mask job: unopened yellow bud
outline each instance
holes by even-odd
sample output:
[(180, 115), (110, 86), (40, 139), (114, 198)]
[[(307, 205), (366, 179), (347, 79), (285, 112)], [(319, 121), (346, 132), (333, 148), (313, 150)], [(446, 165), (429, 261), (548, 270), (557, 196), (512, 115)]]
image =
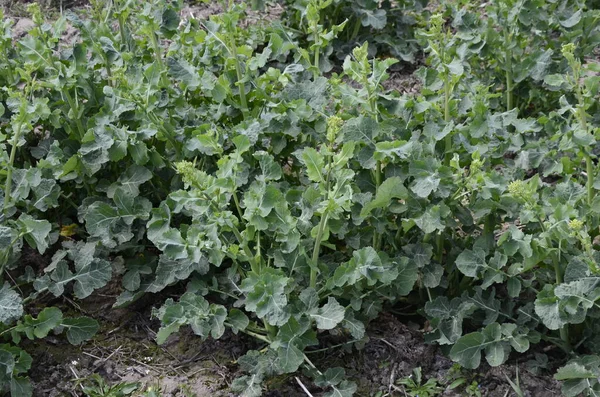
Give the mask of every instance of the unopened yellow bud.
[(334, 142), (336, 139), (342, 127), (344, 122), (343, 119), (338, 116), (332, 116), (327, 119), (327, 140), (330, 142)]
[(574, 219), (569, 222), (569, 226), (573, 231), (577, 232), (582, 230), (584, 226), (584, 224), (581, 220), (577, 219)]

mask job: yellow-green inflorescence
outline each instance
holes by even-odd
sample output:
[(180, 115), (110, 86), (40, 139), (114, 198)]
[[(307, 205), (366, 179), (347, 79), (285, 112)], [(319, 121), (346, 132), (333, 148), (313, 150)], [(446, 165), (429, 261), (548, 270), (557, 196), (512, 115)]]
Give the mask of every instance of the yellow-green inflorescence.
[(343, 119), (338, 116), (332, 116), (327, 119), (327, 140), (331, 143), (333, 143), (336, 139), (342, 127), (344, 122)]
[(189, 161), (181, 161), (175, 164), (176, 171), (182, 178), (182, 180), (186, 186), (198, 187), (201, 183), (202, 172), (196, 168), (194, 163)]

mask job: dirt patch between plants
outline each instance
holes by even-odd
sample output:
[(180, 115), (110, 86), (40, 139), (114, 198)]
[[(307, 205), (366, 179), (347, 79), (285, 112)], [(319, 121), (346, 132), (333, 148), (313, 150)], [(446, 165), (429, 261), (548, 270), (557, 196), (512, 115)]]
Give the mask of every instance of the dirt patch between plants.
[[(30, 374), (34, 388), (34, 395), (53, 397), (68, 395), (75, 396), (83, 395), (77, 380), (84, 380), (96, 372), (109, 383), (140, 382), (140, 391), (150, 387), (159, 388), (162, 397), (204, 396), (223, 397), (236, 396), (228, 390), (231, 382), (239, 374), (236, 360), (248, 350), (260, 348), (253, 339), (228, 332), (219, 340), (202, 341), (186, 327), (170, 337), (165, 345), (159, 346), (154, 342), (159, 323), (150, 320), (151, 306), (144, 301), (129, 309), (112, 309), (113, 295), (108, 287), (84, 300), (76, 309), (95, 318), (102, 324), (102, 329), (93, 340), (80, 347), (69, 345), (62, 336), (51, 336), (41, 341), (27, 342), (22, 346), (34, 357)], [(321, 369), (339, 366), (346, 368), (347, 377), (358, 384), (358, 396), (404, 396), (403, 386), (398, 384), (397, 380), (410, 376), (413, 368), (422, 368), (423, 380), (434, 379), (443, 390), (456, 376), (456, 368), (437, 346), (424, 344), (422, 332), (416, 324), (407, 325), (394, 315), (384, 313), (368, 327), (369, 340), (362, 349), (348, 348), (334, 348), (314, 354), (308, 353), (312, 361)], [(460, 372), (469, 382), (476, 381), (483, 397), (502, 397), (514, 395), (505, 377), (515, 380), (515, 362), (500, 367), (492, 368), (483, 365), (477, 372), (467, 371)], [(272, 397), (295, 397), (306, 396), (294, 378), (298, 376), (314, 396), (322, 395), (322, 391), (312, 386), (309, 380), (297, 375), (287, 375), (267, 381), (265, 395)], [(519, 373), (524, 396), (560, 396), (559, 384), (548, 376), (535, 376), (522, 368)], [(440, 396), (455, 397), (467, 395), (463, 388), (442, 391)], [(73, 313), (73, 303), (64, 300), (64, 311)], [(158, 306), (162, 299), (151, 299)], [(322, 339), (327, 343), (328, 335)]]

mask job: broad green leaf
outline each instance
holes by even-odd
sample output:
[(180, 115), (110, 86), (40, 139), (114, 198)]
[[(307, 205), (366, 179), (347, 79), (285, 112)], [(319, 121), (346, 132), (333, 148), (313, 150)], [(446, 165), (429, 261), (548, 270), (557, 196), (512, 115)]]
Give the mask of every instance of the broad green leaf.
[(60, 261), (57, 266), (55, 271), (51, 274), (48, 289), (56, 296), (60, 296), (64, 291), (64, 286), (71, 282), (75, 283), (73, 288), (75, 295), (78, 299), (83, 299), (87, 297), (96, 289), (102, 288), (110, 281), (112, 274), (112, 268), (111, 263), (103, 259), (98, 258), (94, 258), (89, 262), (82, 266), (73, 273), (69, 268), (68, 264), (64, 261)]
[(193, 90), (200, 85), (200, 77), (198, 71), (190, 64), (186, 60), (182, 59), (177, 60), (172, 57), (167, 57), (167, 63), (169, 75), (173, 77), (174, 79), (183, 83), (183, 88)]
[(473, 332), (462, 337), (455, 343), (450, 352), (450, 357), (459, 363), (464, 367), (470, 369), (474, 369), (479, 366), (481, 359), (481, 351), (484, 346), (485, 338), (483, 334), (478, 332)]
[(482, 269), (484, 269), (487, 264), (485, 259), (486, 255), (484, 251), (480, 248), (475, 248), (475, 250), (464, 250), (456, 259), (456, 265), (459, 270), (465, 275), (470, 277), (477, 278)]
[(21, 296), (17, 292), (13, 290), (6, 281), (3, 286), (0, 290), (0, 322), (4, 324), (8, 325), (14, 321), (22, 316), (23, 312), (23, 305)]
[(315, 385), (323, 388), (332, 385), (337, 385), (344, 380), (346, 376), (344, 368), (340, 367), (331, 368), (327, 369), (324, 373), (318, 375), (314, 380)]
[(63, 317), (62, 313), (59, 308), (49, 307), (41, 311), (36, 320), (30, 316), (25, 316), (24, 320), (24, 324), (28, 329), (24, 330), (32, 340), (34, 335), (37, 338), (43, 338), (47, 336), (50, 331), (61, 325)]
[(239, 393), (239, 397), (258, 397), (262, 396), (262, 388), (263, 376), (259, 373), (254, 373), (256, 374), (247, 375), (235, 378), (232, 382), (231, 387), (232, 391)]
[(4, 349), (0, 348), (0, 375), (6, 375), (11, 376), (15, 367), (15, 360), (11, 352)]
[(233, 332), (237, 334), (238, 332), (246, 329), (249, 324), (249, 319), (241, 310), (233, 308), (235, 309), (231, 309), (227, 318), (227, 321), (230, 325)]
[(348, 141), (352, 141), (358, 143), (362, 143), (370, 146), (374, 146), (375, 142), (374, 140), (379, 134), (377, 123), (369, 117), (360, 116), (346, 122), (342, 128), (341, 133), (345, 142)]
[(545, 78), (546, 72), (552, 61), (553, 50), (549, 49), (539, 55), (536, 60), (535, 65), (530, 71), (530, 75), (534, 80), (539, 81)]
[(535, 311), (546, 327), (552, 330), (555, 330), (559, 329), (566, 324), (566, 320), (562, 318), (558, 298), (555, 296), (552, 285), (546, 285), (538, 294), (535, 303)]
[(413, 289), (415, 284), (418, 279), (418, 272), (417, 267), (415, 263), (410, 261), (408, 257), (402, 257), (399, 259), (394, 261), (397, 271), (397, 276), (394, 281), (390, 280), (396, 292), (400, 296), (404, 296), (408, 295)]
[(137, 165), (132, 165), (122, 174), (121, 174), (116, 183), (110, 186), (107, 192), (107, 196), (110, 198), (114, 197), (116, 189), (120, 187), (127, 196), (136, 197), (140, 194), (139, 186), (152, 179), (153, 175), (150, 170), (145, 167)]
[(414, 223), (426, 234), (432, 233), (436, 231), (442, 231), (445, 229), (445, 225), (443, 221), (449, 214), (449, 209), (443, 203), (440, 205), (436, 205), (428, 207), (426, 211), (422, 215), (418, 217), (413, 219)]
[(356, 383), (346, 380), (344, 380), (338, 385), (332, 387), (333, 390), (330, 392), (325, 394), (324, 397), (350, 397), (354, 395), (358, 388)]
[(360, 13), (362, 14), (361, 19), (361, 24), (366, 27), (370, 26), (375, 29), (380, 30), (385, 28), (387, 22), (386, 11), (382, 9), (376, 9), (372, 10), (368, 9), (360, 9)]
[(21, 214), (18, 221), (22, 233), (27, 241), (33, 248), (37, 248), (42, 255), (48, 247), (49, 243), (49, 235), (52, 229), (52, 225), (46, 220), (38, 220), (27, 214)]
[(283, 272), (277, 269), (267, 268), (259, 274), (253, 273), (248, 273), (246, 278), (242, 281), (241, 288), (242, 292), (246, 293), (245, 306), (248, 311), (255, 312), (259, 318), (265, 318), (270, 324), (279, 326), (287, 323), (290, 316), (287, 306), (287, 295), (284, 291), (290, 279), (284, 276)]
[(415, 177), (415, 178), (410, 188), (418, 197), (425, 198), (427, 197), (438, 188), (441, 178), (436, 169), (439, 163), (433, 159), (429, 162), (420, 160), (416, 161), (410, 163), (410, 175)]
[(402, 179), (399, 177), (392, 177), (385, 180), (378, 188), (375, 198), (364, 206), (360, 213), (361, 217), (365, 217), (371, 213), (375, 209), (388, 207), (393, 199), (406, 199), (408, 196), (408, 190), (404, 187)]
[(582, 19), (583, 11), (581, 10), (577, 10), (577, 11), (573, 13), (570, 17), (564, 20), (560, 20), (560, 24), (564, 27), (567, 28), (571, 28), (578, 24), (581, 19)]
[(365, 326), (363, 322), (355, 318), (353, 310), (347, 310), (345, 316), (344, 320), (342, 322), (342, 326), (345, 330), (349, 332), (354, 339), (359, 340), (363, 338), (365, 334)]
[(344, 319), (344, 315), (345, 311), (344, 307), (339, 304), (335, 298), (329, 297), (327, 303), (309, 316), (316, 320), (317, 327), (322, 330), (329, 330), (334, 328)]
[(79, 317), (75, 318), (71, 318), (63, 319), (61, 325), (66, 328), (66, 334), (69, 342), (74, 345), (78, 345), (92, 338), (99, 329), (99, 323), (94, 319), (87, 317)]
[(286, 373), (295, 372), (304, 361), (304, 355), (303, 350), (308, 346), (317, 345), (316, 333), (310, 326), (310, 321), (304, 317), (297, 321), (293, 316), (286, 324), (279, 328), (276, 339), (270, 346), (277, 351), (278, 357), (278, 366), (281, 372)]
[(310, 180), (314, 182), (323, 182), (324, 159), (322, 155), (313, 148), (309, 147), (304, 148), (300, 155), (300, 158), (306, 168), (307, 174)]
[(557, 380), (561, 381), (575, 379), (592, 379), (597, 378), (598, 375), (590, 370), (589, 370), (584, 366), (575, 362), (571, 362), (566, 365), (558, 369), (554, 377)]
[(448, 69), (452, 75), (461, 76), (464, 72), (464, 68), (460, 59), (456, 58), (454, 58), (450, 64), (445, 65)]
[(365, 247), (353, 253), (353, 257), (350, 261), (343, 264), (336, 269), (332, 281), (336, 286), (341, 287), (345, 285), (353, 285), (363, 278), (366, 279), (369, 285), (373, 285), (378, 281), (386, 281), (386, 275), (390, 269), (384, 265), (381, 259), (375, 250), (371, 247)]
[(223, 334), (225, 329), (224, 323), (227, 316), (227, 310), (221, 305), (210, 304), (203, 296), (190, 292), (186, 292), (181, 298), (179, 302), (175, 304), (170, 298), (165, 304), (157, 313), (161, 321), (161, 327), (157, 335), (157, 344), (163, 344), (170, 335), (179, 330), (180, 326), (185, 325), (190, 325), (195, 334), (200, 336), (204, 340), (211, 336), (216, 339), (220, 338)]
[(13, 376), (10, 382), (10, 387), (11, 397), (31, 397), (33, 392), (32, 386), (30, 381), (28, 377), (19, 377)]

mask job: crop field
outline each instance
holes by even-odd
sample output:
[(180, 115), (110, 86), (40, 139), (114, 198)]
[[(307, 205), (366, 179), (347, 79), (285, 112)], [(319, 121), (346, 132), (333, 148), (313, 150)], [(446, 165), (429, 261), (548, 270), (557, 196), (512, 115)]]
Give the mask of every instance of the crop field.
[(600, 3), (595, 0), (265, 0), (208, 2), (155, 0), (27, 1), (8, 0), (0, 3), (0, 204), (0, 394), (13, 397), (62, 396), (423, 397), (446, 396), (493, 397), (600, 396)]

